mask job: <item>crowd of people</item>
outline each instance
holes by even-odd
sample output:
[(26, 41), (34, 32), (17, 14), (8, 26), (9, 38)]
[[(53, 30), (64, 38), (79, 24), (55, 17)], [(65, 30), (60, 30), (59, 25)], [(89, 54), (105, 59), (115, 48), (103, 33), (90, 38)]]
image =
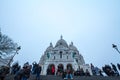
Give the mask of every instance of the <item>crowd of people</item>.
[(88, 70), (87, 68), (85, 72), (82, 67), (81, 69), (80, 69), (78, 69), (78, 70), (74, 72), (74, 76), (91, 76), (89, 71)]
[(27, 61), (23, 66), (22, 68), (18, 63), (14, 63), (11, 68), (6, 66), (2, 66), (0, 69), (0, 80), (4, 80), (4, 78), (5, 78), (7, 74), (14, 75), (14, 80), (28, 80), (28, 79), (32, 73), (34, 76), (35, 74), (36, 80), (40, 80), (41, 66), (35, 62), (34, 61), (33, 65), (30, 65)]
[(116, 67), (115, 65), (111, 63), (111, 65), (106, 65), (101, 68), (101, 69), (97, 67), (96, 67), (91, 63), (90, 65), (92, 73), (92, 75), (90, 73), (88, 69), (84, 70), (82, 69), (84, 68), (80, 68), (75, 71), (73, 71), (75, 70), (69, 67), (68, 68), (64, 70), (63, 67), (58, 66), (58, 68), (56, 74), (55, 74), (55, 70), (53, 66), (53, 68), (48, 68), (47, 72), (49, 73), (46, 75), (56, 75), (62, 76), (63, 79), (69, 79), (67, 78), (73, 79), (73, 76), (116, 76), (120, 76), (119, 72), (120, 68), (120, 64), (116, 64), (118, 65)]
[[(111, 67), (110, 65), (104, 65), (106, 66), (102, 67), (103, 71), (108, 75), (106, 76), (119, 76), (119, 73), (116, 66), (115, 65), (111, 63)], [(118, 69), (120, 70), (120, 64), (116, 64), (118, 65)]]
[(102, 67), (102, 69), (97, 68), (99, 67), (94, 67), (92, 63), (91, 66), (92, 73), (93, 75), (97, 75), (104, 76), (103, 73), (105, 73), (105, 75), (110, 76), (119, 76), (120, 75), (119, 72), (120, 68), (120, 64), (116, 64), (118, 65), (116, 67), (112, 62), (111, 65), (106, 65)]
[[(92, 64), (90, 64), (92, 73), (92, 75), (90, 73), (88, 70), (89, 69), (83, 70), (83, 68), (80, 68), (75, 71), (74, 70), (72, 67), (66, 67), (68, 68), (64, 70), (63, 67), (59, 66), (58, 67), (57, 72), (55, 72), (55, 67), (53, 66), (49, 66), (51, 67), (47, 69), (47, 74), (45, 75), (56, 75), (60, 76), (64, 79), (69, 79), (67, 78), (73, 79), (73, 76), (101, 76), (105, 76), (106, 73), (106, 76), (120, 76), (119, 72), (120, 70), (120, 64), (117, 64), (117, 66), (112, 63), (110, 64), (112, 65), (106, 65), (101, 68), (101, 69), (97, 67), (96, 67)], [(36, 80), (40, 80), (40, 74), (42, 69), (40, 65), (35, 62), (34, 61), (32, 65), (30, 65), (27, 61), (23, 66), (22, 68), (19, 64), (20, 63), (15, 63), (10, 67), (12, 68), (5, 66), (0, 67), (0, 80), (4, 80), (5, 76), (9, 73), (11, 74), (9, 75), (14, 75), (14, 80), (28, 80), (28, 79), (32, 73), (32, 75), (35, 75), (36, 79)]]

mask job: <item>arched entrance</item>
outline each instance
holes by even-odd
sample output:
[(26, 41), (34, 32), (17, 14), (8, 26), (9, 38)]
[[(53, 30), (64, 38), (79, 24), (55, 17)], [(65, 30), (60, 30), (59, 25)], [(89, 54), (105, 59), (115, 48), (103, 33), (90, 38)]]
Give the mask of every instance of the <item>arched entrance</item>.
[(49, 64), (49, 65), (47, 69), (47, 75), (54, 75), (55, 73), (55, 65), (53, 64)]
[(69, 70), (73, 69), (72, 66), (72, 64), (67, 64), (67, 69), (71, 69)]
[(58, 67), (57, 71), (57, 75), (62, 75), (63, 71), (64, 73), (64, 68), (63, 64), (59, 64)]
[(67, 70), (69, 70), (72, 74), (74, 70), (74, 68), (73, 70), (72, 64), (67, 64)]

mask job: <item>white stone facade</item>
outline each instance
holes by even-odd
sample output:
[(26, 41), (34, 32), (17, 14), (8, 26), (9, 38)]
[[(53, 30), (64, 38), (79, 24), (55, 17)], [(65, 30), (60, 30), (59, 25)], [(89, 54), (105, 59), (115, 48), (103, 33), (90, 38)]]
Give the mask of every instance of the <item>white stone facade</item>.
[(73, 43), (72, 41), (70, 45), (67, 44), (67, 43), (62, 37), (61, 35), (61, 39), (57, 41), (57, 42), (55, 46), (54, 48), (51, 42), (50, 45), (46, 50), (42, 56), (39, 63), (42, 67), (42, 71), (41, 73), (42, 75), (46, 75), (47, 69), (50, 65), (54, 65), (55, 67), (55, 72), (57, 72), (58, 66), (58, 65), (62, 65), (64, 70), (66, 69), (68, 65), (71, 65), (72, 67), (75, 71), (80, 68), (83, 68), (84, 72), (87, 68), (92, 75), (89, 65), (85, 64), (85, 62), (82, 55), (81, 55), (77, 49), (73, 44)]

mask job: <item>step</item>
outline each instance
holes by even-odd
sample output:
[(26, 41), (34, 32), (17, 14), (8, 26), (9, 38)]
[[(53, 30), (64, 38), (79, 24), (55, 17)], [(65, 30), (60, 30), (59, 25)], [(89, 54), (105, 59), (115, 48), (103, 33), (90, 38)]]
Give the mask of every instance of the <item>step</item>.
[[(105, 76), (107, 77), (97, 76), (89, 76), (91, 77), (87, 76), (75, 76), (73, 77), (74, 79), (72, 80), (120, 80), (120, 76), (118, 77), (109, 77)], [(46, 75), (48, 76), (42, 75), (40, 76), (41, 80), (65, 80), (63, 79), (62, 78), (61, 76)], [(5, 79), (6, 80), (14, 80), (13, 77), (14, 79), (14, 75), (7, 75)], [(27, 80), (35, 80), (35, 75), (31, 75), (29, 79)]]

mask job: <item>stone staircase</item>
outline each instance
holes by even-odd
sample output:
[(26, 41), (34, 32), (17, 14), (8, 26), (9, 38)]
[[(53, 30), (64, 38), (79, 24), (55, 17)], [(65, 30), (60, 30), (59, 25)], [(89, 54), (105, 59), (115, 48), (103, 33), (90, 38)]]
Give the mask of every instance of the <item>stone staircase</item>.
[[(106, 77), (98, 76), (94, 76), (88, 77), (84, 76), (80, 77), (82, 76), (74, 76), (74, 79), (72, 80), (120, 80), (120, 76), (118, 77)], [(45, 76), (41, 75), (41, 79), (39, 80), (65, 80), (63, 79), (61, 78), (63, 77), (50, 75)], [(13, 75), (9, 75), (4, 79), (7, 80), (14, 80), (13, 77)], [(35, 80), (35, 76), (33, 75), (32, 74), (28, 80)]]

